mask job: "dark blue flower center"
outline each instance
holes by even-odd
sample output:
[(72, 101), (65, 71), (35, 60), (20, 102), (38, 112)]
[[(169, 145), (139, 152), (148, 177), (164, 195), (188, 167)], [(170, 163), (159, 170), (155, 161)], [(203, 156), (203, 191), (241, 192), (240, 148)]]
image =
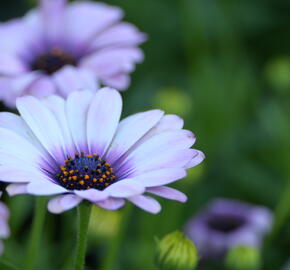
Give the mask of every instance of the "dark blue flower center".
[(52, 50), (46, 53), (39, 56), (35, 59), (31, 65), (31, 69), (34, 70), (40, 70), (50, 75), (62, 68), (63, 66), (68, 65), (76, 65), (76, 59), (67, 53), (60, 49), (52, 49)]
[(238, 229), (246, 223), (246, 219), (243, 217), (235, 215), (212, 215), (208, 218), (207, 223), (208, 225), (211, 229), (225, 233), (229, 233)]
[(100, 190), (104, 189), (116, 181), (116, 177), (113, 169), (110, 164), (96, 154), (90, 155), (84, 155), (82, 152), (80, 155), (76, 153), (74, 158), (68, 157), (63, 166), (60, 166), (56, 178), (59, 184), (69, 190), (84, 190), (92, 188)]

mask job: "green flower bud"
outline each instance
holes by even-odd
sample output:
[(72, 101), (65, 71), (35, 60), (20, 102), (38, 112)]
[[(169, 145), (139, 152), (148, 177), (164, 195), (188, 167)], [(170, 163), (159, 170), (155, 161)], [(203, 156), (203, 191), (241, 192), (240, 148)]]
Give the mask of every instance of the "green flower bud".
[(255, 248), (256, 247), (243, 246), (239, 246), (234, 248), (229, 251), (226, 257), (226, 265), (229, 270), (256, 270), (260, 269), (261, 261), (260, 253), (259, 249)]
[(193, 243), (182, 233), (178, 231), (176, 231), (167, 235), (162, 239), (157, 241), (156, 264), (159, 270), (194, 270), (197, 264), (198, 260), (197, 251)]

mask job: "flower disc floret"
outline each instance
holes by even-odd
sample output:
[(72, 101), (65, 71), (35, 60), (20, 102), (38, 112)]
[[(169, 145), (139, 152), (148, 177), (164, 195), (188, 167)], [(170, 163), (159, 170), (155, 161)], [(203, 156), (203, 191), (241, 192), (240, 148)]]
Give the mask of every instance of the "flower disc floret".
[(59, 166), (59, 171), (56, 176), (56, 178), (59, 184), (69, 190), (84, 190), (92, 188), (100, 190), (103, 190), (107, 187), (112, 184), (116, 181), (116, 177), (113, 169), (110, 164), (96, 154), (87, 155), (76, 153), (74, 158), (68, 157), (63, 166)]

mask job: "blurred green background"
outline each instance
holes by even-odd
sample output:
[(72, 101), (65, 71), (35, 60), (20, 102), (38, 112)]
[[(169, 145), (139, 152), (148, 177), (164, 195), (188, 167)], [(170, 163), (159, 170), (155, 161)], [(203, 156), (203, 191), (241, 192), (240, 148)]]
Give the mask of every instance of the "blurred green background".
[[(193, 131), (197, 137), (196, 147), (206, 153), (206, 160), (198, 167), (191, 169), (187, 178), (173, 185), (186, 193), (190, 200), (185, 204), (159, 199), (164, 209), (159, 215), (152, 215), (130, 206), (118, 212), (107, 212), (95, 209), (95, 216), (92, 220), (88, 253), (88, 270), (99, 269), (102, 260), (113, 251), (115, 243), (121, 240), (121, 248), (118, 252), (118, 260), (111, 269), (116, 270), (154, 270), (153, 257), (155, 247), (154, 236), (160, 237), (176, 229), (182, 229), (188, 219), (215, 197), (227, 197), (267, 206), (276, 212), (275, 230), (267, 240), (264, 250), (264, 269), (274, 270), (280, 269), (290, 256), (290, 165), (290, 1), (282, 0), (245, 0), (241, 1), (219, 0), (112, 0), (104, 2), (124, 8), (126, 20), (133, 23), (150, 37), (143, 47), (145, 54), (145, 62), (139, 65), (133, 74), (131, 87), (124, 94), (125, 103), (123, 116), (152, 108), (162, 108), (168, 113), (177, 113), (185, 119), (185, 127)], [(75, 209), (59, 216), (47, 215), (41, 250), (36, 269), (46, 270), (57, 269), (69, 269), (73, 257)], [(34, 199), (27, 196), (21, 196), (11, 199), (5, 198), (11, 208), (11, 223), (13, 235), (6, 243), (4, 258), (14, 261), (20, 265), (25, 253), (25, 242), (29, 234)], [(3, 21), (23, 14), (34, 5), (33, 0), (1, 0), (0, 19)], [(128, 216), (123, 238), (117, 236), (124, 214)], [(224, 269), (223, 265), (204, 266), (204, 269)]]

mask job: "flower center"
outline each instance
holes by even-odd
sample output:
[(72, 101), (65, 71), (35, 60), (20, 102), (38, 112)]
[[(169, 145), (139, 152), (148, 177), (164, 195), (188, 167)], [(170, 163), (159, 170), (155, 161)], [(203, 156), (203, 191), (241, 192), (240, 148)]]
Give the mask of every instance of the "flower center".
[(246, 223), (245, 218), (239, 216), (225, 215), (214, 215), (210, 217), (207, 222), (209, 227), (214, 230), (222, 232), (227, 233), (231, 232), (239, 228)]
[(68, 157), (63, 166), (60, 166), (56, 178), (59, 184), (69, 190), (84, 190), (92, 188), (100, 190), (104, 189), (116, 181), (116, 177), (113, 169), (110, 164), (96, 154), (90, 155), (84, 155), (82, 152), (80, 156), (77, 152), (74, 158)]
[(62, 50), (57, 48), (53, 49), (49, 52), (41, 55), (37, 57), (34, 61), (31, 66), (32, 70), (41, 70), (50, 75), (62, 68), (63, 66), (68, 65), (76, 65), (76, 61), (73, 57)]

